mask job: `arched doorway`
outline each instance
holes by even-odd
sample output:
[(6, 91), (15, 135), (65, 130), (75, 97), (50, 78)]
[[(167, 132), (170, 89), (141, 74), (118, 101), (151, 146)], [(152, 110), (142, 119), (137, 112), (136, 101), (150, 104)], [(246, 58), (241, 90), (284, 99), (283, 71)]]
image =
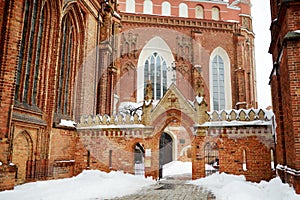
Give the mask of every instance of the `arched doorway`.
[(144, 176), (145, 174), (144, 157), (145, 151), (143, 146), (139, 143), (137, 143), (134, 147), (134, 167), (135, 175), (140, 175)]
[(162, 173), (163, 165), (172, 161), (173, 161), (173, 141), (172, 137), (168, 134), (164, 132), (161, 135), (160, 139), (159, 148), (159, 178), (162, 178)]
[(25, 132), (19, 134), (14, 138), (13, 145), (13, 149), (12, 162), (16, 165), (18, 169), (16, 179), (16, 184), (20, 184), (25, 183), (28, 175), (27, 172), (30, 172), (31, 165), (30, 164), (31, 159), (32, 155), (32, 144), (30, 136)]

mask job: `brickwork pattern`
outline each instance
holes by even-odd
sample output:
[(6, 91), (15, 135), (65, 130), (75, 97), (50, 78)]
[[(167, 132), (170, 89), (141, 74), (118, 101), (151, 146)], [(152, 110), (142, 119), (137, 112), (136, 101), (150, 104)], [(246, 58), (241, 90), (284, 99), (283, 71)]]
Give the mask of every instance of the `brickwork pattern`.
[(271, 7), (272, 25), (271, 23), (272, 40), (269, 51), (272, 54), (274, 63), (273, 69), (270, 80), (272, 91), (272, 100), (277, 123), (278, 124), (276, 132), (278, 140), (278, 144), (276, 147), (277, 163), (293, 170), (285, 170), (279, 166), (277, 169), (278, 173), (284, 182), (291, 184), (295, 188), (297, 193), (300, 193), (300, 187), (299, 172), (300, 168), (299, 141), (299, 129), (300, 125), (299, 120), (299, 106), (300, 102), (298, 97), (299, 89), (298, 91), (300, 78), (299, 75), (300, 67), (299, 63), (300, 43), (299, 41), (300, 37), (299, 33), (294, 32), (300, 29), (299, 20), (299, 15), (300, 5), (298, 1), (280, 1), (276, 3), (271, 0)]

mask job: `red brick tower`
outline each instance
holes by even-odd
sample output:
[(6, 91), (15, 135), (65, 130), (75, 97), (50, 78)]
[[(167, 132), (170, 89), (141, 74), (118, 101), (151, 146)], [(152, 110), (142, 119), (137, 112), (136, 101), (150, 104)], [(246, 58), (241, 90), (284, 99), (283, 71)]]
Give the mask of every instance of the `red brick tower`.
[[(75, 162), (74, 161), (77, 138), (76, 131), (72, 121), (78, 120), (81, 115), (86, 114), (106, 113), (110, 114), (111, 108), (111, 87), (115, 74), (113, 58), (116, 41), (110, 36), (117, 33), (119, 25), (120, 17), (116, 12), (116, 3), (108, 0), (98, 1), (94, 0), (88, 1), (38, 0), (33, 1), (27, 0), (11, 1), (1, 1), (0, 6), (0, 107), (0, 190), (10, 189), (16, 184), (39, 179), (69, 177), (74, 175)], [(67, 121), (71, 124), (61, 123)]]
[[(251, 5), (250, 1), (184, 1), (174, 1), (170, 2), (159, 0), (119, 0), (119, 8), (122, 18), (122, 30), (120, 42), (119, 70), (115, 93), (119, 98), (119, 102), (128, 101), (140, 102), (143, 98), (146, 76), (145, 66), (147, 62), (151, 63), (151, 55), (156, 58), (164, 59), (167, 70), (166, 77), (167, 87), (172, 81), (173, 76), (171, 68), (176, 68), (176, 85), (188, 99), (193, 99), (195, 84), (198, 78), (203, 77), (206, 88), (206, 96), (208, 100), (210, 110), (215, 110), (237, 108), (248, 108), (257, 106), (254, 53), (254, 34), (252, 28)], [(148, 74), (154, 86), (161, 83)], [(158, 93), (165, 89), (157, 87), (157, 100), (161, 96)], [(221, 65), (223, 71), (217, 72), (214, 67)]]
[(273, 107), (276, 117), (277, 127), (276, 131), (277, 135), (276, 153), (277, 157), (277, 170), (279, 175), (283, 181), (293, 185), (297, 192), (300, 193), (300, 156), (299, 152), (300, 114), (299, 108), (300, 102), (299, 96), (300, 66), (300, 21), (299, 17), (300, 13), (300, 2), (297, 0), (271, 0), (271, 13), (272, 21), (271, 28), (272, 38), (269, 50), (273, 57), (274, 66), (270, 77), (270, 81), (272, 92), (272, 99)]

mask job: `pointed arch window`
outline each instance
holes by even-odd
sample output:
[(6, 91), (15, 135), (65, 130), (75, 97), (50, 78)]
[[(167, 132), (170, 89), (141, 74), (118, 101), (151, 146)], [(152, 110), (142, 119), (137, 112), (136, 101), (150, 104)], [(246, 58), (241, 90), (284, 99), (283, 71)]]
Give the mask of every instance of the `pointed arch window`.
[(40, 59), (41, 49), (43, 34), (44, 27), (45, 9), (43, 9), (39, 22), (39, 31), (38, 33), (36, 54), (35, 65), (33, 81), (33, 87), (32, 100), (32, 104), (35, 105), (36, 105), (37, 101), (37, 91), (38, 87), (39, 71), (39, 67)]
[(220, 110), (225, 109), (225, 93), (224, 74), (224, 63), (222, 58), (220, 58), (222, 57), (218, 55), (213, 58), (212, 67), (212, 76), (213, 82), (212, 80), (213, 88), (213, 109), (216, 110)]
[(165, 2), (162, 3), (162, 15), (165, 16), (170, 16), (171, 14), (171, 4), (170, 3), (165, 1)]
[(154, 99), (157, 100), (161, 98), (163, 96), (167, 89), (167, 66), (166, 62), (162, 56), (161, 56), (156, 52), (155, 52), (145, 61), (144, 68), (144, 88), (146, 88), (147, 81), (151, 81), (153, 90)]
[(16, 77), (15, 94), (14, 99), (20, 102), (30, 105), (36, 106), (37, 102), (37, 98), (39, 69), (39, 63), (41, 55), (42, 41), (44, 25), (45, 15), (44, 17), (45, 8), (39, 14), (38, 5), (38, 1), (36, 0), (32, 2), (27, 0), (25, 3), (24, 13), (24, 17), (22, 35), (18, 61)]
[(69, 14), (65, 15), (63, 19), (62, 38), (61, 53), (60, 60), (59, 77), (58, 84), (57, 105), (57, 112), (61, 114), (68, 115), (70, 110), (69, 108), (70, 92), (68, 91), (71, 91), (70, 87), (71, 71), (73, 48), (73, 28)]

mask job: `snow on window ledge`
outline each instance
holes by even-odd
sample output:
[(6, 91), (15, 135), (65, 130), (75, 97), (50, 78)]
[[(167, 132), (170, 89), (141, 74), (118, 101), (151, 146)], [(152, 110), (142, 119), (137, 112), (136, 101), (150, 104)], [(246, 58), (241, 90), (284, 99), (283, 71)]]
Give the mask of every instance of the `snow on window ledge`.
[(246, 163), (243, 163), (243, 171), (247, 171), (247, 168)]
[(74, 121), (70, 120), (61, 119), (59, 126), (60, 124), (60, 126), (73, 127), (75, 128), (75, 124), (76, 124)]
[(296, 30), (293, 32), (298, 33), (300, 34), (300, 30)]

